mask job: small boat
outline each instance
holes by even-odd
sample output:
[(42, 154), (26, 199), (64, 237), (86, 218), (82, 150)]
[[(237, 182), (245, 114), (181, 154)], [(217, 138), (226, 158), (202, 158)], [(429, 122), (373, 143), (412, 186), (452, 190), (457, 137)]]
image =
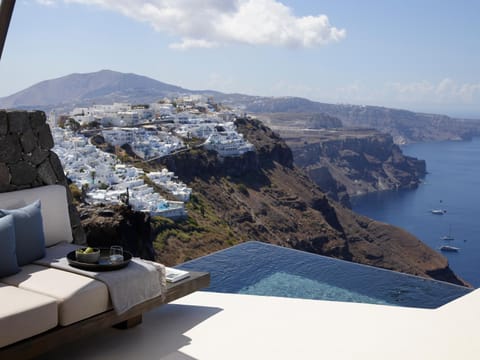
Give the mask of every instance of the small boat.
[(457, 247), (446, 245), (442, 246), (440, 248), (441, 251), (450, 252), (458, 252), (459, 250), (459, 248)]
[(442, 215), (446, 213), (447, 211), (443, 209), (433, 209), (432, 208), (431, 213), (437, 215)]
[(451, 227), (449, 227), (449, 231), (448, 235), (445, 235), (440, 238), (442, 240), (454, 240), (454, 238), (451, 234)]

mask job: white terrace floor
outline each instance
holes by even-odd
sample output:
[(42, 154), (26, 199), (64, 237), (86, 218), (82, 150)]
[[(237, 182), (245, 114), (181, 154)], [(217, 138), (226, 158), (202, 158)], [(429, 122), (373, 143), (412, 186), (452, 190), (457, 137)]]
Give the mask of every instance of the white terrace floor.
[(128, 330), (110, 329), (100, 334), (49, 353), (44, 359), (116, 359), (214, 360), (251, 359), (389, 359), (418, 359), (453, 360), (480, 359), (480, 289), (435, 310), (428, 310), (363, 304), (199, 292), (147, 313), (141, 326)]

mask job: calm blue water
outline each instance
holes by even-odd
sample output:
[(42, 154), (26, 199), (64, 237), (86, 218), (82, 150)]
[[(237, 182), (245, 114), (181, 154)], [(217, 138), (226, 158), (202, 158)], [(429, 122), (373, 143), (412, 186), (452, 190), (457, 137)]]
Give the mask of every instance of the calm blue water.
[(185, 270), (208, 271), (211, 275), (211, 284), (207, 291), (313, 299), (368, 303), (429, 308), (435, 308), (468, 293), (469, 289), (453, 285), (344, 261), (258, 242), (247, 242), (185, 263), (177, 267)]
[[(425, 183), (415, 190), (388, 192), (372, 194), (352, 199), (352, 206), (355, 211), (371, 218), (402, 227), (415, 235), (431, 247), (438, 250), (441, 245), (447, 244), (461, 248), (458, 253), (443, 253), (448, 259), (451, 267), (455, 273), (476, 287), (480, 287), (480, 139), (476, 139), (466, 142), (447, 142), (427, 143), (408, 145), (403, 148), (404, 153), (426, 160), (428, 174), (425, 179)], [(434, 208), (442, 208), (447, 210), (446, 215), (434, 215), (428, 211)], [(441, 240), (440, 237), (449, 233), (449, 229), (456, 240), (450, 241)]]

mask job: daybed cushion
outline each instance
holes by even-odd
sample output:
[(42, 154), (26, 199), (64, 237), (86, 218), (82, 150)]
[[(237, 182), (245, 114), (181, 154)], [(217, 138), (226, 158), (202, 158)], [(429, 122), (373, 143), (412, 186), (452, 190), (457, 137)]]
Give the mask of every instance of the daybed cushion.
[(14, 224), (12, 215), (8, 215), (0, 219), (0, 278), (7, 276), (12, 275), (20, 271), (17, 261), (15, 246), (16, 246)]
[(41, 204), (39, 200), (38, 200), (33, 203), (21, 208), (12, 210), (0, 209), (0, 218), (12, 214), (15, 231), (16, 247), (16, 256), (18, 265), (23, 266), (45, 256), (45, 240), (42, 221)]
[(57, 304), (55, 299), (50, 297), (10, 286), (0, 283), (0, 348), (29, 337), (36, 335), (57, 326)]
[(56, 269), (35, 265), (25, 265), (20, 272), (14, 275), (1, 279), (1, 281), (7, 284), (17, 286), (22, 289), (37, 292), (55, 298), (58, 304), (58, 314), (59, 324), (65, 326), (105, 311), (111, 308), (109, 297), (108, 290), (105, 284), (99, 281), (87, 277)]
[(73, 240), (69, 215), (66, 191), (65, 187), (61, 185), (48, 185), (29, 189), (0, 193), (0, 208), (7, 209), (17, 208), (33, 202), (37, 200), (41, 200), (41, 210), (46, 247), (51, 246), (61, 242), (72, 242)]

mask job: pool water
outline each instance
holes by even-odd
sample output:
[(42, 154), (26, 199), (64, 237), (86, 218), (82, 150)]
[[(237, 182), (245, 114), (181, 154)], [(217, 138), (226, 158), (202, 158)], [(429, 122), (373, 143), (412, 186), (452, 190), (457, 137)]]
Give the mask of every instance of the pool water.
[(436, 308), (470, 292), (470, 289), (442, 282), (349, 262), (309, 253), (258, 242), (250, 241), (182, 264), (177, 267), (185, 270), (206, 271), (211, 273), (211, 285), (205, 291), (312, 299), (380, 304), (424, 308)]

